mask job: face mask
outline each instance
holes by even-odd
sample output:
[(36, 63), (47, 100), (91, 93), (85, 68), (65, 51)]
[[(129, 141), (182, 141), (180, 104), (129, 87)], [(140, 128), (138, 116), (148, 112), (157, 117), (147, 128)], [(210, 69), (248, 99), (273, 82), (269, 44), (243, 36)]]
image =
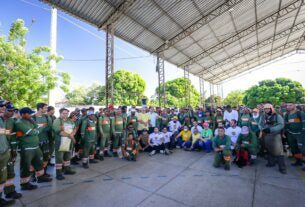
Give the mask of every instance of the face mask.
[(259, 116), (259, 114), (253, 114), (253, 118), (258, 118)]
[(177, 121), (174, 121), (175, 124)]
[(184, 131), (187, 131), (187, 129), (184, 129)]

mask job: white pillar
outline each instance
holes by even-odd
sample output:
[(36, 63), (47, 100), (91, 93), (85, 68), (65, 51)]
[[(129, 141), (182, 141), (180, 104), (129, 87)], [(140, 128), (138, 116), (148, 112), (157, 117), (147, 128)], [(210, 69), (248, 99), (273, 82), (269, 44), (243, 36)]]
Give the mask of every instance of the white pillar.
[[(56, 8), (52, 8), (51, 13), (51, 19), (50, 36), (50, 45), (51, 55), (56, 55), (57, 37), (57, 10)], [(55, 96), (56, 98), (55, 90), (53, 89), (49, 91), (48, 98), (48, 104), (54, 106), (55, 108)], [(56, 70), (56, 62), (55, 60), (51, 60), (50, 62), (51, 70), (57, 71)]]

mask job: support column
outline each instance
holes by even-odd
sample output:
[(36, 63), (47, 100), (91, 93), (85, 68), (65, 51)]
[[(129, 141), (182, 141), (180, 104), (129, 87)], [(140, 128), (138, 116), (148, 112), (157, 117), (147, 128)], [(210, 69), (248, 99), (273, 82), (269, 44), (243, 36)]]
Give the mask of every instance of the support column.
[(189, 96), (191, 95), (190, 92), (190, 86), (189, 75), (189, 71), (187, 67), (185, 65), (184, 70), (184, 79), (186, 80), (185, 85), (185, 107), (189, 106), (190, 104), (191, 97)]
[(106, 101), (106, 105), (107, 107), (110, 103), (113, 104), (114, 102), (113, 94), (114, 94), (113, 76), (114, 72), (114, 41), (113, 28), (111, 25), (107, 25), (106, 30), (106, 53), (105, 72), (105, 82), (106, 88), (105, 86)]
[(204, 110), (205, 106), (205, 93), (204, 84), (204, 80), (202, 76), (199, 77), (200, 92), (200, 104), (203, 108)]
[(157, 56), (157, 60), (156, 71), (158, 74), (158, 84), (159, 88), (158, 95), (159, 107), (166, 107), (166, 97), (165, 80), (164, 64), (164, 60), (161, 58), (160, 57), (158, 52)]
[[(50, 54), (52, 55), (56, 55), (57, 39), (57, 9), (53, 7), (51, 10), (51, 18), (50, 37)], [(48, 91), (48, 105), (56, 107), (55, 106), (55, 96), (56, 98), (55, 90), (53, 89)], [(50, 67), (52, 71), (56, 71), (56, 62), (55, 60), (51, 60), (50, 63)]]

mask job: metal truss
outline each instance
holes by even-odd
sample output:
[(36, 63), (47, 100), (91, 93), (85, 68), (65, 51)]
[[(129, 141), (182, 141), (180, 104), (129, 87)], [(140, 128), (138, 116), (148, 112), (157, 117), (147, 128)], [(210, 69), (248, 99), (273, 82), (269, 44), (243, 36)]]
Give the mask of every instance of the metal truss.
[(107, 107), (109, 103), (113, 104), (114, 102), (113, 94), (114, 94), (113, 76), (114, 72), (114, 40), (113, 29), (111, 25), (107, 25), (106, 30), (106, 53), (105, 72), (105, 81), (106, 85), (105, 89), (106, 99), (106, 105)]
[[(225, 70), (224, 72), (232, 72), (226, 76), (229, 76), (223, 79), (226, 79), (233, 76), (238, 74), (255, 67), (266, 62), (269, 62), (270, 60), (269, 58), (271, 54), (276, 55), (282, 52), (282, 51), (285, 47), (285, 45), (282, 45), (274, 49), (273, 54), (272, 51), (268, 51), (264, 53), (259, 56), (248, 61), (247, 62), (247, 63), (244, 62), (240, 64), (235, 67), (230, 68)], [(222, 74), (219, 74), (207, 80), (210, 81), (213, 83), (218, 83), (222, 81), (221, 77), (226, 77)], [(293, 51), (295, 46), (298, 44), (299, 40), (299, 38), (297, 38), (287, 43), (288, 48), (294, 48), (290, 51)], [(218, 79), (220, 80), (216, 82), (214, 81)], [(249, 67), (246, 66), (249, 65), (253, 65)], [(266, 61), (262, 61), (260, 60), (265, 60), (266, 58)]]
[(114, 24), (124, 13), (125, 12), (137, 1), (135, 0), (124, 0), (114, 12), (97, 28), (102, 29), (106, 29), (107, 25)]
[(191, 97), (190, 88), (189, 70), (186, 66), (184, 69), (184, 79), (186, 80), (185, 83), (185, 107), (189, 106), (190, 104)]
[(208, 14), (204, 16), (186, 29), (181, 32), (174, 37), (167, 41), (154, 51), (152, 53), (156, 53), (164, 51), (175, 45), (176, 43), (189, 36), (194, 32), (201, 28), (203, 26), (207, 24), (222, 14), (226, 12), (233, 7), (243, 1), (241, 0), (227, 0), (226, 2), (219, 6)]
[(227, 58), (220, 61), (219, 63), (207, 68), (198, 74), (196, 75), (200, 75), (205, 73), (206, 72), (211, 72), (216, 69), (233, 62), (238, 59), (255, 51), (262, 47), (269, 45), (274, 41), (276, 41), (283, 38), (286, 38), (288, 35), (297, 31), (303, 30), (305, 27), (305, 21), (298, 24), (291, 28), (284, 30), (280, 32), (274, 36), (273, 35), (270, 37), (265, 39), (257, 44), (249, 46), (242, 51), (235, 54)]
[(199, 54), (187, 61), (182, 64), (181, 64), (177, 67), (184, 67), (184, 66), (193, 64), (200, 60), (225, 47), (236, 41), (239, 41), (239, 39), (245, 37), (258, 29), (259, 29), (275, 21), (276, 21), (276, 19), (286, 15), (294, 11), (299, 8), (300, 4), (299, 3), (300, 0), (295, 0), (278, 11), (275, 12), (269, 16), (261, 20), (260, 20), (256, 23), (241, 31), (221, 42), (211, 47), (203, 52)]
[(158, 87), (159, 85), (158, 95), (159, 107), (165, 107), (166, 105), (166, 96), (165, 79), (164, 64), (164, 60), (161, 58), (160, 57), (158, 53), (157, 58), (156, 72), (158, 72)]
[(200, 93), (200, 105), (204, 107), (202, 108), (205, 108), (205, 91), (204, 84), (204, 80), (202, 76), (199, 76)]

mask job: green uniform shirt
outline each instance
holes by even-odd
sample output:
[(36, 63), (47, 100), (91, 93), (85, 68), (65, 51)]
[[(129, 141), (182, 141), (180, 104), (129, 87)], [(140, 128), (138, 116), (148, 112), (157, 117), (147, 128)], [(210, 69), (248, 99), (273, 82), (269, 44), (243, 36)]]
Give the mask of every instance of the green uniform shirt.
[(238, 137), (236, 143), (237, 146), (241, 146), (239, 145), (244, 144), (246, 148), (251, 148), (256, 149), (257, 147), (257, 138), (255, 134), (253, 133), (248, 133), (250, 134), (246, 137), (241, 134)]
[(35, 115), (34, 114), (33, 119), (38, 126), (39, 136), (38, 134), (39, 140), (40, 142), (44, 142), (49, 140), (50, 132), (52, 128), (52, 120), (46, 115), (39, 116)]
[(16, 134), (17, 138), (19, 141), (19, 145), (21, 149), (30, 148), (37, 148), (39, 145), (39, 138), (38, 136), (39, 132), (37, 128), (37, 126), (35, 122), (31, 120), (20, 119), (18, 120), (17, 120), (15, 124), (16, 128)]
[(251, 118), (249, 114), (243, 114), (240, 118), (240, 127), (241, 127), (245, 126), (250, 127), (251, 122)]
[(256, 132), (260, 130), (259, 129), (258, 123), (260, 119), (260, 116), (256, 117), (258, 118), (252, 118), (254, 117), (251, 118), (250, 127), (250, 128), (252, 132)]
[(115, 133), (123, 133), (124, 127), (125, 129), (123, 118), (122, 116), (115, 116), (112, 120), (112, 131), (113, 135)]
[(166, 127), (168, 127), (169, 120), (169, 116), (166, 114), (161, 114), (159, 118), (157, 120), (157, 124), (156, 126), (160, 128), (161, 129), (162, 129)]
[(296, 113), (286, 114), (285, 119), (285, 127), (288, 132), (293, 133), (300, 133), (305, 132), (305, 114), (302, 112), (294, 112)]
[(107, 133), (105, 134), (110, 134), (111, 130), (111, 119), (109, 117), (105, 116), (103, 116), (99, 117), (99, 119), (98, 124), (100, 133), (102, 134)]
[(138, 118), (135, 116), (130, 116), (132, 115), (128, 116), (127, 120), (127, 124), (128, 126), (131, 122), (132, 124), (134, 129), (137, 129), (138, 127)]
[(10, 135), (7, 135), (8, 143), (9, 141), (10, 147), (11, 149), (16, 150), (17, 148), (18, 143), (17, 142), (16, 136), (15, 123), (15, 119), (11, 117), (12, 118), (10, 118), (6, 120), (5, 121), (5, 126), (6, 130), (9, 130), (10, 131)]
[(91, 143), (96, 141), (96, 128), (97, 122), (88, 118), (84, 120), (83, 120), (81, 128), (81, 135), (83, 140), (88, 143), (89, 142)]
[(215, 129), (219, 127), (224, 127), (224, 121), (223, 116), (215, 116), (214, 122), (215, 124)]
[(58, 144), (60, 144), (62, 135), (61, 137), (60, 133), (63, 131), (64, 131), (69, 134), (71, 134), (73, 131), (76, 125), (75, 124), (72, 120), (68, 119), (65, 122), (63, 119), (59, 118), (56, 118), (54, 122), (52, 127), (55, 135), (55, 142)]
[(225, 145), (224, 151), (225, 150), (230, 150), (231, 148), (231, 140), (229, 136), (225, 135), (224, 136), (222, 139), (219, 135), (213, 138), (213, 146), (214, 150), (216, 148), (220, 148), (221, 145)]
[(6, 130), (4, 121), (2, 117), (0, 117), (0, 154), (4, 153), (5, 152), (9, 149), (9, 146), (8, 141), (6, 136), (7, 132)]

